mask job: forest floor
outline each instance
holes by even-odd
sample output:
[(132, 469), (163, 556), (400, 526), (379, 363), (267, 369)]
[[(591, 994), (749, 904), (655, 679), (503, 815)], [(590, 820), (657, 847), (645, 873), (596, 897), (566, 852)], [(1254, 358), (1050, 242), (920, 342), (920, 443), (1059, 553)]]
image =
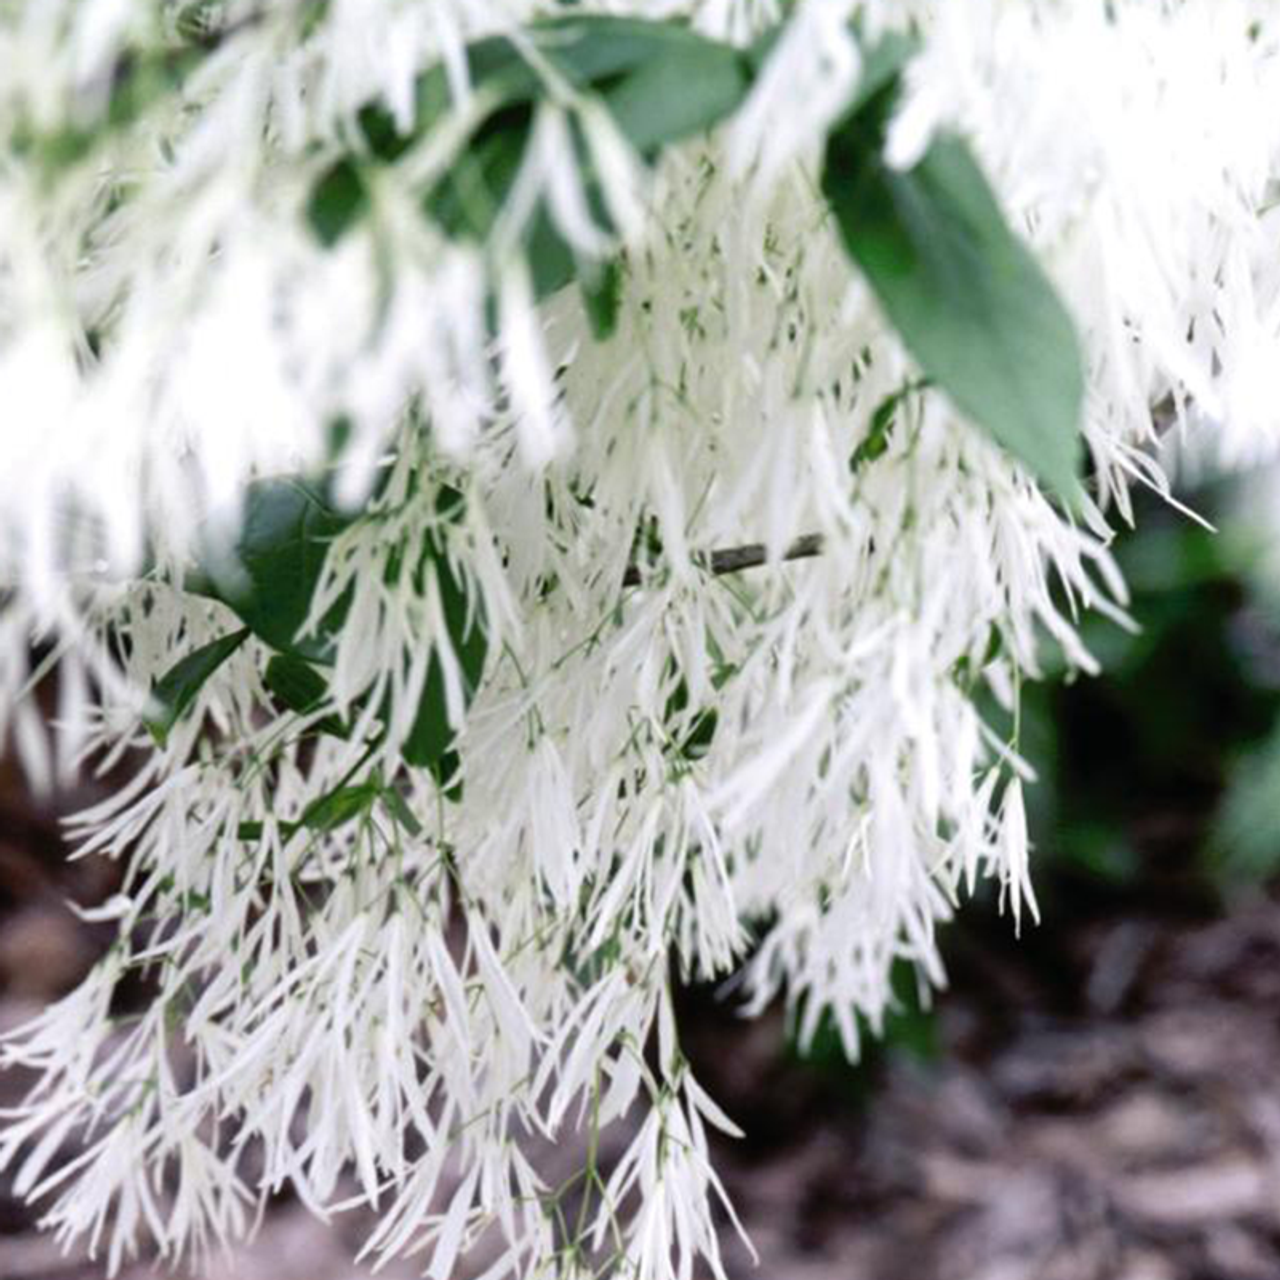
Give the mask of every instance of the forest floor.
[[(781, 1013), (746, 1022), (704, 992), (688, 997), (683, 1020), (696, 1072), (748, 1137), (721, 1143), (716, 1159), (760, 1260), (725, 1230), (731, 1280), (1206, 1280), (1280, 1280), (1280, 896), (1256, 893), (1222, 910), (1148, 898), (1048, 908), (1047, 924), (1014, 943), (1009, 926), (979, 909), (949, 934), (950, 983), (925, 1031), (929, 1054), (885, 1050), (857, 1072), (788, 1052)], [(0, 1028), (9, 1027), (75, 983), (111, 935), (74, 917), (64, 901), (90, 902), (113, 891), (115, 870), (104, 863), (63, 861), (55, 821), (18, 795), (14, 779), (0, 775)], [(270, 1209), (254, 1242), (184, 1280), (335, 1280), (367, 1274), (349, 1262), (359, 1243), (359, 1220), (322, 1225), (286, 1196)], [(98, 1280), (101, 1264), (62, 1254), (0, 1177), (0, 1280)], [(0, 1108), (20, 1097), (23, 1081), (0, 1075)], [(157, 1274), (148, 1264), (124, 1271), (127, 1280)], [(418, 1271), (407, 1264), (380, 1273), (398, 1278)]]

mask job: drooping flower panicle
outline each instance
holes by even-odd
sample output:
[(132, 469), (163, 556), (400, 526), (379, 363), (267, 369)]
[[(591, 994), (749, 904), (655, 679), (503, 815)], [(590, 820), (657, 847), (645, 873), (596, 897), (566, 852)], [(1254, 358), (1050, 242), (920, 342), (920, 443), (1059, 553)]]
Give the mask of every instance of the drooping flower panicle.
[[(37, 782), (137, 758), (133, 780), (71, 823), (74, 848), (127, 862), (117, 942), (82, 985), (4, 1042), (0, 1062), (39, 1072), (37, 1089), (0, 1127), (0, 1156), (63, 1239), (104, 1250), (113, 1268), (147, 1241), (169, 1259), (249, 1231), (266, 1196), (286, 1184), (320, 1214), (340, 1201), (374, 1207), (373, 1256), (419, 1252), (440, 1280), (469, 1252), (488, 1275), (721, 1272), (706, 1127), (734, 1131), (683, 1059), (672, 1009), (673, 983), (735, 974), (748, 1011), (785, 999), (803, 1041), (828, 1017), (851, 1054), (892, 1008), (895, 962), (940, 983), (936, 928), (980, 879), (996, 880), (1016, 922), (1033, 913), (1018, 741), (979, 713), (980, 692), (1011, 711), (1049, 641), (1090, 671), (1074, 622), (1086, 607), (1127, 620), (1108, 541), (1134, 481), (1164, 487), (1159, 432), (1201, 433), (1232, 463), (1266, 453), (1279, 433), (1280, 22), (1262, 0), (1168, 3), (630, 0), (594, 9), (500, 0), (296, 0), (275, 4), (22, 0), (0, 9), (0, 669), (0, 724)], [(56, 664), (61, 705), (51, 737), (28, 694)], [(583, 1165), (562, 1178), (547, 1143), (583, 1134)]]

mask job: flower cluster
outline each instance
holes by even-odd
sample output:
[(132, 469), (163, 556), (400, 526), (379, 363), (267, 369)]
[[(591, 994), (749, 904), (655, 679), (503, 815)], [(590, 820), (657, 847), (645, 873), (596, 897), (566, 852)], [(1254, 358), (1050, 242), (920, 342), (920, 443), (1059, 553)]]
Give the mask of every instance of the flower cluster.
[[(113, 1267), (146, 1242), (167, 1258), (248, 1232), (268, 1195), (287, 1184), (319, 1214), (356, 1202), (377, 1210), (371, 1255), (425, 1251), (437, 1280), (469, 1253), (485, 1274), (689, 1276), (698, 1261), (722, 1275), (706, 1127), (734, 1131), (680, 1054), (672, 984), (734, 975), (749, 1011), (785, 999), (803, 1041), (828, 1017), (851, 1055), (891, 1008), (890, 967), (906, 960), (927, 984), (943, 981), (934, 931), (980, 878), (998, 882), (1015, 920), (1033, 911), (1018, 741), (979, 714), (980, 691), (1011, 712), (1049, 641), (1089, 671), (1073, 622), (1081, 607), (1127, 619), (1107, 544), (1134, 481), (1164, 487), (1159, 435), (1204, 431), (1231, 462), (1267, 452), (1280, 434), (1280, 21), (1266, 0), (1062, 1), (617, 0), (613, 14), (671, 20), (740, 49), (785, 18), (744, 101), (714, 129), (650, 156), (592, 96), (560, 81), (531, 25), (558, 6), (509, 0), (21, 1), (0, 7), (0, 701), (0, 725), (36, 780), (138, 760), (132, 782), (72, 823), (74, 847), (127, 861), (117, 943), (82, 985), (3, 1043), (0, 1063), (38, 1071), (36, 1090), (0, 1127), (0, 1156), (63, 1239), (105, 1249)], [(826, 133), (870, 74), (871, 41), (907, 29), (918, 39), (884, 143), (888, 165), (906, 172), (944, 129), (969, 139), (1006, 210), (1064, 296), (1085, 352), (1088, 495), (1063, 505), (928, 381), (843, 250), (817, 178)], [(467, 48), (500, 35), (547, 84), (508, 194), (480, 241), (447, 234), (444, 196), (422, 216), (424, 189), (460, 201), (496, 105)], [(255, 499), (280, 475), (311, 477), (302, 509), (326, 530), (314, 571), (290, 560), (270, 591), (308, 590), (282, 640), (256, 602)], [(585, 267), (581, 286), (542, 288), (525, 239), (540, 216)], [(61, 704), (49, 739), (28, 693), (56, 664)], [(166, 679), (183, 659), (227, 637), (205, 680)], [(584, 1156), (567, 1176), (546, 1152), (577, 1133)], [(392, 153), (392, 163), (344, 169), (351, 148)], [(435, 70), (442, 95), (424, 126), (423, 77)]]

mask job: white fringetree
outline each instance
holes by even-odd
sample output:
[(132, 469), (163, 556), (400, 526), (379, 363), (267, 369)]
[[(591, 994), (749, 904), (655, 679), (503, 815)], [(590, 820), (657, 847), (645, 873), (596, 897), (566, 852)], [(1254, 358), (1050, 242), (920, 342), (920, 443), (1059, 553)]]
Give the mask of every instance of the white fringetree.
[[(802, 1041), (829, 1017), (851, 1056), (892, 1005), (891, 965), (941, 981), (935, 930), (979, 880), (995, 880), (1014, 919), (1033, 911), (1018, 739), (983, 722), (980, 689), (1012, 710), (1046, 640), (1087, 672), (1078, 609), (1124, 617), (1124, 588), (1106, 549), (1135, 482), (1165, 489), (1160, 442), (1205, 430), (1233, 463), (1270, 450), (1280, 429), (1280, 17), (1270, 0), (383, 0), (0, 0), (0, 730), (40, 785), (92, 768), (133, 779), (70, 824), (73, 850), (125, 863), (116, 942), (79, 987), (4, 1040), (0, 1062), (36, 1072), (34, 1092), (0, 1126), (0, 1159), (61, 1238), (120, 1262), (145, 1247), (170, 1260), (250, 1232), (270, 1194), (286, 1186), (322, 1215), (342, 1202), (373, 1208), (372, 1258), (420, 1252), (434, 1280), (470, 1265), (490, 1276), (723, 1276), (707, 1128), (734, 1129), (689, 1071), (672, 1011), (672, 984), (732, 976), (747, 1012), (783, 999)], [(547, 1140), (580, 1144), (581, 1166), (566, 1182), (547, 1173)], [(57, 719), (47, 727), (30, 694), (56, 668)], [(606, 1161), (600, 1137), (625, 1118), (626, 1148)]]

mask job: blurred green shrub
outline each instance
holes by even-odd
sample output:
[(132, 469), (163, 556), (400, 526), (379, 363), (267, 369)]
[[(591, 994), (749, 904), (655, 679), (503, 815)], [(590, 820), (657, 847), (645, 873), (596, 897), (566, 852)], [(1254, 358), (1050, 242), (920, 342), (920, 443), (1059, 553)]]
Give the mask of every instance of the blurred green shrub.
[(1097, 615), (1085, 620), (1082, 638), (1103, 667), (1102, 675), (1032, 686), (1024, 691), (1019, 743), (1040, 778), (1027, 792), (1030, 825), (1043, 873), (1088, 879), (1105, 886), (1215, 893), (1243, 881), (1260, 882), (1280, 873), (1280, 614), (1260, 586), (1270, 533), (1239, 507), (1236, 485), (1219, 484), (1193, 496), (1191, 505), (1218, 525), (1211, 531), (1153, 498), (1142, 502), (1136, 529), (1120, 538), (1115, 551), (1132, 593), (1133, 634)]

